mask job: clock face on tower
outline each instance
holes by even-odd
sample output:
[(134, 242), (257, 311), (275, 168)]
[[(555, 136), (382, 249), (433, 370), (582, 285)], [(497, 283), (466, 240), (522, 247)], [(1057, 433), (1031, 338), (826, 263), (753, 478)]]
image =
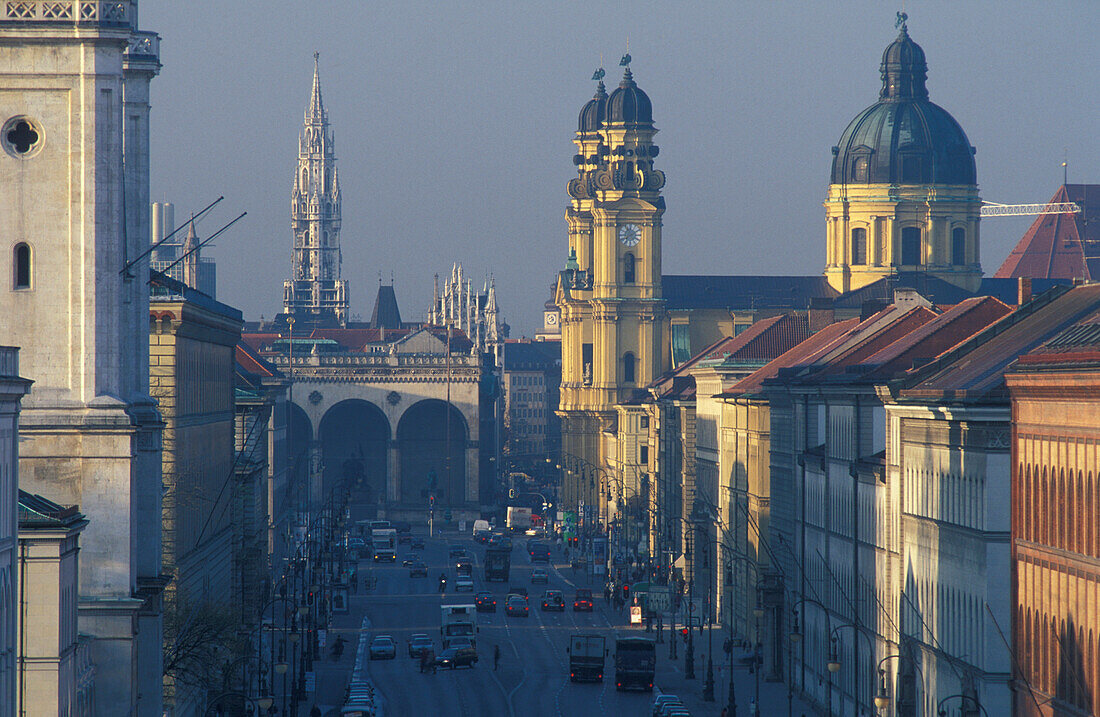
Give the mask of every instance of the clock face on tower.
[(547, 312), (545, 315), (545, 324), (548, 326), (553, 326), (557, 325), (558, 319), (557, 314), (553, 312)]
[(619, 227), (618, 234), (619, 241), (626, 246), (633, 247), (639, 243), (641, 236), (641, 230), (636, 224), (625, 224)]

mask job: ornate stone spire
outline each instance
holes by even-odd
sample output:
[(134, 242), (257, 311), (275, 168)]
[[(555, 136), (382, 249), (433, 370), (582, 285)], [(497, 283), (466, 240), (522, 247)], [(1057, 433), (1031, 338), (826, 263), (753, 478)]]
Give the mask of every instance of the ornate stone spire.
[(341, 199), (334, 147), (334, 137), (322, 102), (319, 72), (319, 53), (314, 53), (315, 62), (312, 89), (299, 142), (299, 162), (293, 182), (291, 216), (294, 241), (293, 274), (291, 279), (284, 283), (284, 311), (297, 317), (346, 324), (349, 306), (347, 282), (340, 278), (342, 258), (339, 237), (341, 225)]

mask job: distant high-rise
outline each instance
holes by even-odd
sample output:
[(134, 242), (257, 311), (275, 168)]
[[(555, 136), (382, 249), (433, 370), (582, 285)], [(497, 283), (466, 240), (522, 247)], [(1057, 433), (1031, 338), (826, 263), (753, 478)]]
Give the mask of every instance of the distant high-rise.
[(318, 66), (318, 54), (314, 53), (315, 64), (312, 91), (299, 143), (299, 162), (293, 182), (291, 216), (294, 244), (292, 278), (284, 282), (284, 312), (299, 321), (347, 323), (349, 304), (347, 282), (340, 278), (342, 259), (339, 238), (341, 223), (340, 194), (333, 135), (322, 100)]
[[(190, 237), (196, 246), (199, 241), (193, 221), (186, 231), (181, 230), (177, 232), (174, 216), (174, 204), (165, 202), (154, 202), (151, 206), (151, 221), (152, 225), (151, 242), (155, 244), (171, 235), (169, 239), (154, 250), (151, 260), (151, 268), (184, 283), (206, 294), (212, 298), (216, 298), (216, 264), (212, 258), (199, 256), (201, 250), (195, 249), (192, 256), (180, 260), (189, 249), (184, 247)], [(189, 265), (193, 270), (192, 280), (188, 281), (184, 274)]]

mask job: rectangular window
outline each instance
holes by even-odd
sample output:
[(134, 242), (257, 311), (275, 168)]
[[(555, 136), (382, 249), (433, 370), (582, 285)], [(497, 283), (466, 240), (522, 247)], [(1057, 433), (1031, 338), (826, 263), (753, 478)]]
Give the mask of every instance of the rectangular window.
[(582, 346), (582, 372), (583, 384), (587, 386), (592, 385), (593, 377), (593, 345), (590, 343), (584, 343)]
[(966, 265), (966, 233), (964, 228), (959, 227), (952, 230), (952, 265)]
[(851, 234), (851, 264), (856, 265), (863, 265), (867, 264), (867, 232), (865, 228), (853, 228)]
[(922, 264), (921, 239), (921, 229), (918, 227), (906, 227), (902, 229), (901, 244), (901, 265), (915, 266)]
[(641, 465), (648, 465), (648, 460), (649, 454), (647, 445), (642, 445), (639, 450), (639, 461)]

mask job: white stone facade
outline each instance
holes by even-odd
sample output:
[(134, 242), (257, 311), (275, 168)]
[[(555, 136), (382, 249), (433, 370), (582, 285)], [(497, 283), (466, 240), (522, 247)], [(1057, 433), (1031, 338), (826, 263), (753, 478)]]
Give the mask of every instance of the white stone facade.
[(160, 503), (160, 419), (148, 392), (148, 261), (135, 261), (149, 245), (149, 85), (159, 70), (157, 35), (137, 30), (137, 3), (133, 0), (64, 0), (60, 2), (1, 0), (0, 5), (0, 164), (0, 316), (19, 318), (0, 325), (0, 343), (21, 345), (23, 373), (35, 382), (33, 394), (24, 402), (21, 420), (20, 479), (23, 488), (63, 505), (79, 504), (91, 523), (83, 536), (80, 565), (79, 630), (92, 637), (91, 657), (96, 667), (97, 706), (101, 714), (161, 715)]

